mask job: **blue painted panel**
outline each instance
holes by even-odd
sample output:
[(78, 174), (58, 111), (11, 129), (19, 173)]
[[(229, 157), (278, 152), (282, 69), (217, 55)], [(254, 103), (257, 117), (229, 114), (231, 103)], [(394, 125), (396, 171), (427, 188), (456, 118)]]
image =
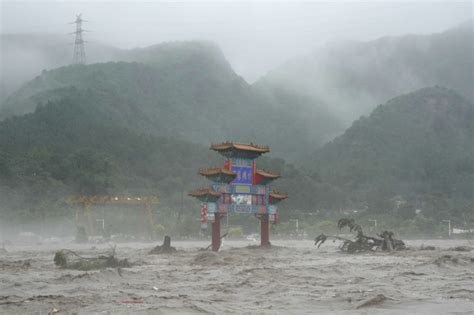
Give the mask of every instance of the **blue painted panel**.
[(253, 160), (249, 159), (232, 159), (231, 161), (233, 166), (250, 167), (252, 168), (253, 166)]
[(252, 177), (253, 169), (252, 167), (242, 166), (232, 166), (231, 169), (233, 172), (237, 174), (233, 182), (235, 184), (239, 184), (252, 185)]

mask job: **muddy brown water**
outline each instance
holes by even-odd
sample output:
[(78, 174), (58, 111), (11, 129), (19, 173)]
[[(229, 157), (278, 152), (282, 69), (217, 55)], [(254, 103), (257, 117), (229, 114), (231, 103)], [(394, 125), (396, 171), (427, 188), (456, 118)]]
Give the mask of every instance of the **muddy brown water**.
[(222, 314), (468, 314), (474, 314), (474, 251), (462, 252), (448, 250), (456, 246), (473, 246), (472, 241), (408, 241), (409, 247), (418, 248), (423, 244), (436, 246), (436, 250), (411, 250), (393, 253), (378, 253), (349, 255), (338, 252), (336, 243), (328, 242), (318, 249), (309, 241), (276, 241), (270, 251), (246, 247), (255, 243), (244, 241), (226, 241), (221, 252), (216, 254), (197, 250), (207, 246), (209, 242), (172, 242), (179, 252), (168, 255), (147, 255), (156, 243), (124, 243), (116, 245), (116, 257), (129, 259), (136, 266), (119, 270), (79, 271), (58, 269), (53, 262), (55, 250), (67, 248), (85, 256), (99, 255), (109, 249), (109, 245), (80, 245), (71, 243), (32, 245), (6, 245), (7, 252), (0, 253), (0, 314), (194, 314), (199, 313)]

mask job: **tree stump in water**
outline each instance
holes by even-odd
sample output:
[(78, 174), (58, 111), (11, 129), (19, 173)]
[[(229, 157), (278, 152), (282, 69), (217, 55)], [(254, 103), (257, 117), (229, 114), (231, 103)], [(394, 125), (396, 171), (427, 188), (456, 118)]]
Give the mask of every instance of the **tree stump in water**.
[(382, 247), (382, 251), (383, 250), (391, 252), (393, 251), (393, 244), (392, 237), (393, 233), (391, 232), (385, 231), (380, 235), (383, 238), (384, 242)]
[(157, 246), (150, 251), (149, 254), (159, 254), (172, 253), (176, 252), (176, 249), (175, 248), (171, 246), (171, 239), (169, 236), (165, 236), (164, 239), (163, 244)]

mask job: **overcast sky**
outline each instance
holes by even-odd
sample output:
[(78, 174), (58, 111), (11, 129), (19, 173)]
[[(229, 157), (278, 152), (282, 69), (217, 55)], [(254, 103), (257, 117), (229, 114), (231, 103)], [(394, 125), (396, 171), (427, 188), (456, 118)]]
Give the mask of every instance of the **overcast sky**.
[(1, 33), (54, 33), (64, 35), (73, 31), (74, 26), (67, 23), (74, 20), (75, 14), (82, 13), (86, 22), (84, 28), (92, 31), (86, 34), (87, 39), (123, 48), (142, 47), (165, 41), (200, 39), (212, 40), (218, 44), (236, 71), (251, 82), (267, 71), (296, 56), (307, 54), (328, 42), (343, 40), (369, 40), (388, 35), (423, 34), (438, 32), (473, 18), (473, 6), (471, 1), (462, 2), (448, 1), (391, 1), (363, 2), (357, 1), (269, 2), (230, 1), (210, 2), (190, 1), (186, 2), (76, 1), (1, 1)]

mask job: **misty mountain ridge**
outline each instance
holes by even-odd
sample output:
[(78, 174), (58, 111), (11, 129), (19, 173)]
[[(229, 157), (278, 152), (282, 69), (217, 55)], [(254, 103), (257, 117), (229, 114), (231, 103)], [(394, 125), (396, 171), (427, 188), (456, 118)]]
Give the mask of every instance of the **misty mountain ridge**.
[[(139, 48), (128, 51), (120, 51), (112, 58), (107, 59), (121, 59), (122, 63), (118, 63), (118, 69), (125, 67), (125, 62), (130, 63), (137, 62), (146, 63), (161, 71), (166, 75), (173, 71), (178, 72), (189, 71), (191, 75), (196, 75), (193, 70), (202, 70), (201, 76), (207, 75), (232, 74), (232, 69), (216, 46), (211, 43), (195, 41), (196, 42), (187, 42), (165, 43), (145, 48)], [(85, 65), (66, 65), (50, 70), (44, 70), (32, 80), (28, 82), (21, 88), (13, 93), (10, 98), (17, 102), (21, 101), (29, 104), (24, 104), (22, 108), (18, 108), (14, 105), (10, 105), (11, 101), (7, 99), (4, 106), (9, 114), (3, 115), (21, 114), (33, 111), (38, 101), (37, 99), (28, 100), (37, 93), (63, 87), (78, 86), (82, 88), (94, 87), (100, 81), (106, 83), (109, 78), (102, 76), (94, 77), (97, 71), (87, 70), (97, 66), (98, 71), (105, 71), (104, 75), (118, 75), (110, 72), (113, 62), (108, 60), (108, 65), (102, 65), (101, 61), (89, 63)], [(91, 77), (85, 78), (81, 76), (88, 72)], [(228, 79), (223, 76), (214, 79)], [(131, 78), (132, 82), (137, 78)], [(143, 66), (142, 71), (147, 67)], [(125, 80), (128, 78), (120, 78)]]
[[(44, 72), (11, 95), (6, 101), (0, 116), (5, 117), (32, 112), (39, 103), (45, 103), (49, 100), (57, 100), (67, 95), (69, 88), (97, 91), (103, 100), (100, 106), (106, 106), (110, 113), (132, 130), (165, 137), (176, 137), (190, 141), (207, 145), (210, 139), (216, 141), (232, 139), (247, 142), (254, 141), (270, 145), (276, 153), (287, 158), (297, 158), (303, 147), (316, 147), (320, 145), (340, 128), (336, 119), (321, 111), (311, 113), (304, 109), (311, 107), (309, 99), (288, 93), (281, 93), (276, 98), (274, 94), (267, 94), (249, 85), (235, 73), (219, 49), (213, 43), (197, 41), (168, 43), (133, 51), (128, 58), (146, 62), (115, 62), (87, 65), (75, 65)], [(289, 121), (299, 122), (294, 124), (288, 124)]]
[[(472, 100), (472, 93), (463, 79), (473, 79), (466, 69), (470, 69), (473, 63), (472, 58), (473, 22), (470, 20), (444, 32), (430, 35), (411, 35), (392, 37), (385, 37), (369, 42), (337, 42), (330, 44), (306, 57), (292, 59), (261, 78), (255, 85), (267, 89), (289, 90), (292, 94), (305, 95), (336, 114), (348, 124), (361, 115), (369, 113), (374, 106), (392, 97), (427, 86), (437, 85), (450, 87)], [(42, 71), (70, 64), (72, 57), (71, 39), (63, 35), (0, 34), (3, 70), (2, 85), (0, 99), (4, 99), (23, 83), (33, 78)], [(189, 42), (167, 42), (143, 48), (127, 49), (119, 49), (91, 41), (86, 44), (87, 63), (118, 61), (154, 63), (162, 57), (169, 61), (169, 54), (173, 54), (175, 50)], [(201, 57), (223, 55), (220, 50), (211, 51), (208, 47), (216, 45), (205, 41), (192, 41), (196, 55), (198, 48), (197, 42), (201, 42)], [(462, 70), (460, 78), (452, 74), (458, 70)], [(461, 69), (463, 62), (465, 67)]]
[[(43, 71), (71, 65), (73, 52), (73, 39), (68, 35), (46, 34), (25, 34), (0, 34), (2, 63), (1, 61), (2, 80), (0, 88), (0, 102), (3, 101), (22, 85), (37, 76)], [(204, 41), (180, 42), (167, 42), (143, 48), (121, 49), (88, 40), (85, 45), (87, 64), (101, 63), (113, 61), (146, 62), (159, 66), (161, 60), (165, 58), (171, 67), (171, 55), (180, 51), (179, 59), (183, 60), (187, 58), (182, 54), (186, 51), (187, 57), (199, 54), (204, 59), (211, 57), (216, 60), (220, 58), (223, 65), (228, 64), (220, 51), (213, 43)], [(187, 46), (187, 50), (181, 49), (183, 46)]]
[[(46, 34), (0, 34), (0, 39), (1, 71), (2, 75), (0, 85), (0, 108), (5, 99), (24, 84), (38, 75), (44, 70), (49, 70), (71, 64), (73, 52), (73, 39), (68, 35)], [(94, 42), (89, 42), (86, 44), (87, 52), (87, 61), (91, 63), (103, 62), (120, 59), (122, 54), (120, 49)]]
[(474, 78), (473, 24), (472, 20), (441, 33), (428, 35), (411, 35), (392, 37), (385, 37), (369, 42), (339, 42), (331, 44), (309, 56), (292, 60), (272, 71), (254, 84), (265, 89), (286, 89), (313, 99), (348, 125), (360, 116), (368, 114), (376, 105), (396, 96), (428, 86), (440, 85), (453, 89), (469, 100), (474, 101), (472, 85)]
[[(356, 121), (340, 136), (316, 151), (305, 167), (316, 171), (321, 181), (328, 183), (340, 189), (341, 197), (350, 203), (371, 200), (375, 202), (377, 198), (387, 200), (398, 195), (414, 202), (426, 201), (427, 196), (437, 195), (449, 200), (474, 200), (474, 105), (452, 90), (440, 87), (430, 87), (397, 97), (378, 107), (367, 117), (363, 117)], [(372, 209), (379, 211), (383, 209)]]

